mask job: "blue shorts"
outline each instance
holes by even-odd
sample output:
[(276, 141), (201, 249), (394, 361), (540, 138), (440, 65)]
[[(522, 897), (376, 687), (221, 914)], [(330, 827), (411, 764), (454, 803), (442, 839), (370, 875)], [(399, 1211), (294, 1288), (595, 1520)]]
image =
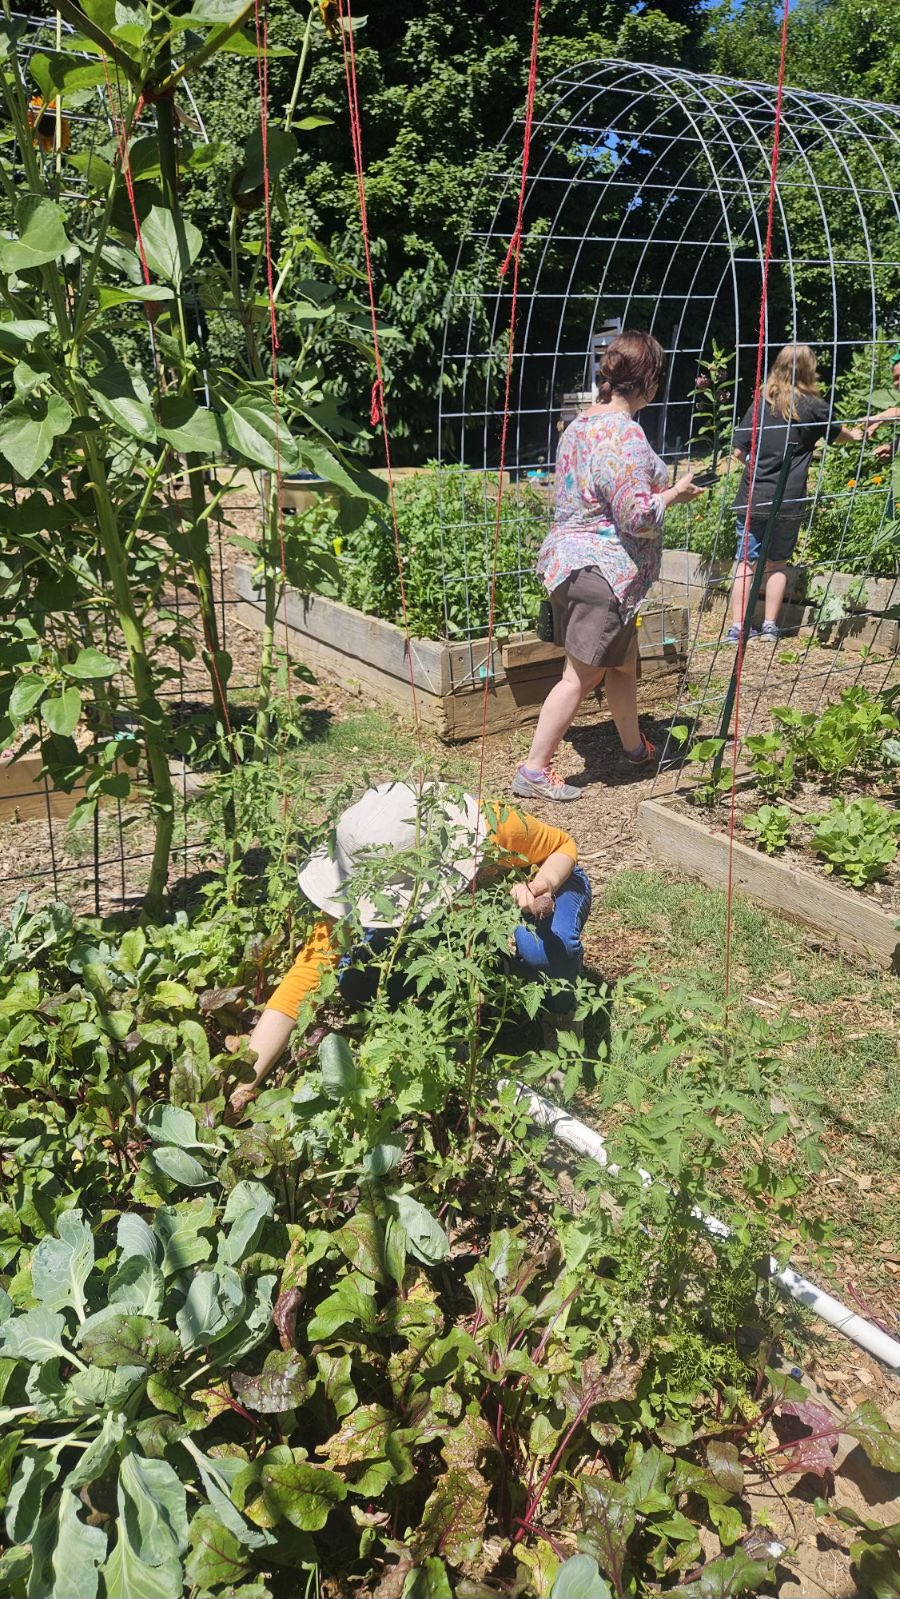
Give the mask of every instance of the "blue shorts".
[[(771, 536), (767, 562), (784, 562), (789, 561), (795, 550), (800, 529), (779, 530), (777, 524)], [(760, 548), (760, 539), (751, 529), (747, 535), (746, 560), (753, 565), (759, 558)], [(739, 561), (745, 559), (744, 541), (745, 525), (739, 521), (736, 530), (736, 548), (735, 559)]]

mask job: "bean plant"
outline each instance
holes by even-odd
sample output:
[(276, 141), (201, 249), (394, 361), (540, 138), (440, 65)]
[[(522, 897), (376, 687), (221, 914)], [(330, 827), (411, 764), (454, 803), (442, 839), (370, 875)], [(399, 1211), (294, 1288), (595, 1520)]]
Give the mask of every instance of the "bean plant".
[[(250, 138), (232, 182), (231, 227), (206, 240), (183, 214), (180, 189), (204, 153), (176, 122), (175, 93), (220, 49), (255, 50), (241, 31), (253, 8), (239, 2), (192, 7), (64, 8), (77, 27), (53, 58), (18, 51), (25, 25), (5, 5), (0, 30), (0, 89), (11, 136), (0, 159), (0, 195), (5, 231), (0, 244), (0, 452), (11, 493), (0, 526), (0, 572), (6, 603), (0, 639), (0, 737), (19, 754), (37, 744), (51, 783), (67, 791), (86, 779), (83, 809), (138, 793), (148, 800), (155, 830), (146, 906), (158, 913), (166, 890), (176, 810), (169, 764), (174, 739), (164, 701), (171, 681), (197, 646), (182, 613), (188, 596), (200, 615), (200, 650), (215, 713), (216, 745), (222, 765), (240, 758), (227, 704), (231, 661), (221, 641), (212, 584), (210, 531), (239, 469), (269, 474), (268, 512), (263, 543), (267, 622), (259, 703), (267, 711), (273, 672), (279, 474), (306, 467), (350, 493), (381, 494), (380, 486), (361, 481), (332, 440), (321, 378), (301, 337), (277, 407), (267, 343), (266, 266), (259, 239), (245, 236), (246, 219), (297, 149), (290, 129), (271, 129), (266, 178), (259, 137)], [(96, 159), (60, 152), (60, 163), (81, 161), (87, 187), (65, 200), (56, 162), (42, 160), (28, 104), (35, 85), (63, 111), (90, 91), (109, 94), (117, 135)], [(214, 303), (245, 329), (246, 358), (239, 369), (212, 366), (203, 350), (197, 307)], [(287, 235), (274, 269), (286, 319), (301, 322), (311, 299), (301, 284), (291, 304), (287, 286), (312, 246), (294, 232)], [(144, 108), (155, 110), (155, 132), (140, 137), (141, 160), (128, 154)], [(144, 362), (124, 358), (127, 349), (144, 349)], [(138, 230), (125, 191), (132, 189)]]

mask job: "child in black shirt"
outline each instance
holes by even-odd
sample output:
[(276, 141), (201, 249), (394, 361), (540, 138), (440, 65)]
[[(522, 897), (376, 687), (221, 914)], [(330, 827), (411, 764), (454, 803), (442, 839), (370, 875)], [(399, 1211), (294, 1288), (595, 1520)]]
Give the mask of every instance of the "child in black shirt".
[(808, 480), (814, 447), (823, 438), (829, 443), (861, 442), (862, 429), (850, 429), (831, 417), (830, 407), (819, 392), (815, 354), (807, 345), (789, 345), (780, 351), (766, 381), (759, 413), (756, 465), (752, 483), (748, 458), (752, 440), (753, 406), (747, 412), (733, 437), (733, 455), (746, 463), (734, 504), (737, 515), (737, 566), (732, 594), (732, 624), (726, 636), (727, 643), (739, 643), (745, 599), (774, 497), (786, 450), (793, 448), (792, 462), (768, 550), (764, 580), (765, 616), (761, 631), (762, 637), (776, 643), (779, 637), (778, 620), (787, 584), (786, 566), (795, 549), (809, 499)]

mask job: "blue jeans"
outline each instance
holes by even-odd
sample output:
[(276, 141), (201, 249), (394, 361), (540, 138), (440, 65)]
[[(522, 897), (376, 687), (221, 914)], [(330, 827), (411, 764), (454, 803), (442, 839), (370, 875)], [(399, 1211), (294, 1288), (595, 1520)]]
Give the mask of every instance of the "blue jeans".
[[(519, 966), (531, 978), (544, 977), (573, 981), (580, 973), (583, 962), (581, 932), (591, 908), (592, 896), (590, 882), (582, 869), (576, 866), (568, 880), (557, 893), (554, 914), (550, 920), (522, 923), (514, 931)], [(392, 930), (377, 929), (365, 931), (363, 942), (341, 958), (337, 969), (338, 985), (341, 996), (354, 1006), (369, 1004), (374, 1000), (378, 988), (379, 966), (372, 958), (382, 954), (395, 936)], [(389, 998), (392, 1005), (414, 995), (415, 987), (407, 982), (401, 971), (390, 978)], [(571, 1007), (571, 993), (563, 992), (547, 998), (548, 1009), (565, 1011)]]
[[(582, 868), (576, 866), (568, 879), (558, 892), (552, 918), (544, 921), (523, 923), (516, 927), (514, 937), (519, 961), (531, 977), (541, 976), (572, 981), (580, 974), (583, 962), (582, 929), (591, 909), (592, 893), (590, 882)], [(547, 998), (547, 1005), (550, 1010), (564, 1011), (570, 1008), (572, 1001), (571, 993), (564, 991)]]

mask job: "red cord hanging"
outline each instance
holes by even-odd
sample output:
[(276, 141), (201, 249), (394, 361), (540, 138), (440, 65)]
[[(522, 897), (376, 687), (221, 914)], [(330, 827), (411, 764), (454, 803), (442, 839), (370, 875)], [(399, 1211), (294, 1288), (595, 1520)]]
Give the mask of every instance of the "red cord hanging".
[[(742, 547), (741, 612), (745, 613), (747, 586), (747, 560), (753, 487), (758, 449), (764, 355), (766, 344), (768, 285), (773, 248), (774, 221), (781, 134), (790, 0), (784, 0), (780, 45), (780, 57), (775, 106), (766, 231), (763, 262), (756, 368), (750, 445), (748, 457), (748, 501), (745, 513)], [(737, 647), (732, 772), (730, 799), (724, 985), (724, 996), (727, 1005), (730, 992), (733, 945), (732, 929), (734, 876), (734, 847), (736, 824), (737, 765), (740, 747), (740, 694), (745, 642), (743, 629)]]
[(541, 0), (535, 0), (533, 13), (530, 58), (523, 131), (522, 168), (515, 225), (506, 255), (498, 274), (504, 278), (512, 263), (512, 281), (510, 299), (510, 316), (504, 386), (495, 519), (493, 535), (480, 742), (479, 765), (476, 798), (480, 807), (483, 794), (487, 728), (492, 661), (495, 617), (497, 564), (502, 515), (504, 478), (508, 436), (512, 375), (515, 346), (524, 209), (527, 189), (534, 107), (536, 92)]
[(360, 221), (366, 271), (375, 371), (370, 403), (370, 419), (372, 427), (381, 426), (400, 593), (406, 656), (417, 742), (421, 753), (422, 733), (413, 662), (403, 559), (397, 511), (386, 404), (384, 378), (378, 330), (376, 300), (367, 215), (365, 180), (354, 37), (354, 22), (350, 0), (338, 0), (341, 40)]

